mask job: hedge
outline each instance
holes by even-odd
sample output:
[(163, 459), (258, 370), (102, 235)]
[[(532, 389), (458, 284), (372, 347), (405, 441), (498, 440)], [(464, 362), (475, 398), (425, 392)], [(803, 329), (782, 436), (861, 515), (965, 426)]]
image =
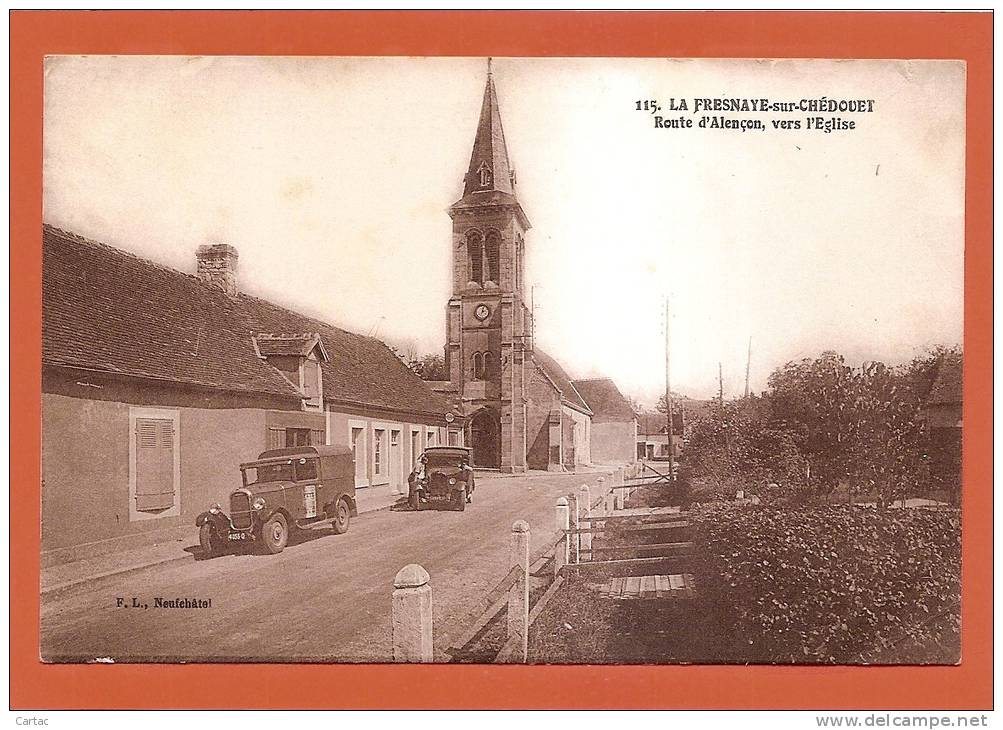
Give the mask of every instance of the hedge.
[(693, 519), (698, 523), (699, 591), (720, 614), (733, 636), (733, 654), (723, 660), (778, 663), (956, 663), (960, 656), (960, 515), (957, 510), (883, 509), (844, 505), (796, 509), (757, 505), (693, 505)]

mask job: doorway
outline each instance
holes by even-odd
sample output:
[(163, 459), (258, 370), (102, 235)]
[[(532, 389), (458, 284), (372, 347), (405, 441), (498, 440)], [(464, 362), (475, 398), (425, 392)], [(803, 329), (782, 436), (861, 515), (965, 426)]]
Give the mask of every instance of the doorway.
[(403, 480), (402, 473), (402, 455), (401, 432), (399, 429), (391, 429), (390, 434), (390, 469), (391, 487), (395, 493), (401, 493)]
[(495, 469), (500, 468), (501, 447), (500, 438), (500, 422), (496, 413), (489, 409), (483, 409), (473, 416), (470, 423), (470, 445), (472, 449), (472, 457), (473, 465), (477, 467)]

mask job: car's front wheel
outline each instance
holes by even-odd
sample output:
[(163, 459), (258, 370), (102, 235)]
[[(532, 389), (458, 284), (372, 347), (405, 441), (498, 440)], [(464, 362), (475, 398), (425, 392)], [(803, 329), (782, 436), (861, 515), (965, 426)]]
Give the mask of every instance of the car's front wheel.
[(453, 497), (454, 508), (458, 511), (464, 511), (466, 503), (466, 489), (454, 492)]
[(283, 514), (279, 513), (275, 513), (266, 521), (261, 530), (262, 542), (269, 553), (274, 554), (281, 553), (288, 541), (289, 530), (287, 521)]
[(332, 528), (335, 534), (343, 534), (348, 531), (350, 520), (350, 510), (347, 500), (341, 499), (336, 506), (334, 518), (332, 522)]
[(222, 545), (212, 524), (207, 521), (201, 525), (199, 532), (199, 542), (203, 558), (207, 559), (215, 557), (222, 552)]

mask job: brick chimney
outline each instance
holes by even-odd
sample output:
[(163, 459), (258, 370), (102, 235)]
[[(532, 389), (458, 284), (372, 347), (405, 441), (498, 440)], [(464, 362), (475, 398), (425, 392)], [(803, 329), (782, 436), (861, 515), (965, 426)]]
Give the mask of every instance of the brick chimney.
[(206, 283), (219, 287), (230, 296), (238, 295), (237, 272), (238, 251), (234, 247), (227, 244), (211, 244), (199, 246), (196, 253), (197, 265), (197, 278)]

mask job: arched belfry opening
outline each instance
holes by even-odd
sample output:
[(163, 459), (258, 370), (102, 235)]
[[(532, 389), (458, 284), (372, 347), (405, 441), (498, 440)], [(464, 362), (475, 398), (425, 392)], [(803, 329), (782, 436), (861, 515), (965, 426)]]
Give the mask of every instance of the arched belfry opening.
[(475, 467), (496, 469), (500, 467), (501, 461), (501, 437), (500, 420), (497, 411), (491, 408), (484, 408), (473, 415), (469, 422), (469, 437), (467, 443), (472, 447), (472, 460)]

